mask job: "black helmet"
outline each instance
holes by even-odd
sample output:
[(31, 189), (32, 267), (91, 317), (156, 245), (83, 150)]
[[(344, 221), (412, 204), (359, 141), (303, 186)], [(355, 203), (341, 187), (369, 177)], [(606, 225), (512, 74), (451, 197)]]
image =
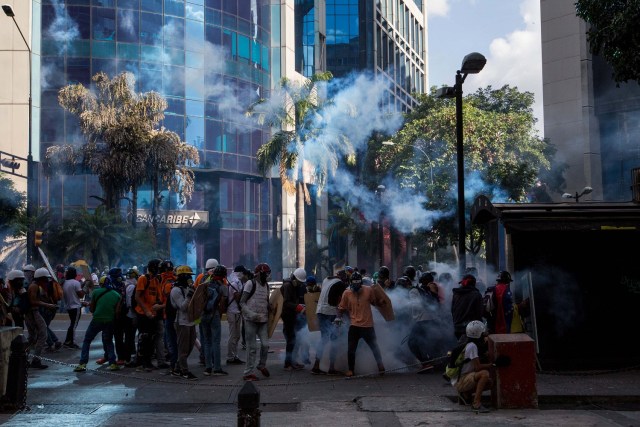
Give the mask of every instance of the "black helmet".
[(416, 276), (416, 268), (410, 265), (404, 269), (404, 275), (408, 277), (409, 279), (413, 280)]
[(214, 268), (213, 272), (213, 276), (222, 277), (227, 277), (227, 270), (226, 266), (220, 264)]
[(389, 278), (390, 276), (390, 272), (389, 268), (385, 266), (381, 266), (379, 269), (378, 273), (380, 278)]
[(408, 288), (412, 287), (412, 283), (411, 282), (408, 278), (403, 276), (403, 277), (398, 278), (395, 283), (395, 285), (404, 288)]
[(75, 267), (71, 266), (69, 266), (66, 271), (65, 274), (65, 279), (69, 280), (70, 279), (75, 279), (77, 275), (77, 271)]
[(174, 266), (171, 260), (165, 260), (160, 263), (159, 270), (160, 273), (169, 272), (174, 270)]
[(498, 282), (505, 283), (509, 283), (513, 281), (511, 275), (508, 271), (500, 271), (497, 276), (496, 281)]
[(363, 279), (361, 274), (358, 272), (354, 271), (351, 275), (350, 279), (350, 283), (353, 284), (362, 284)]
[(162, 260), (157, 258), (149, 261), (147, 265), (147, 270), (152, 274), (157, 274), (159, 270)]
[(426, 272), (422, 274), (419, 279), (419, 283), (422, 284), (426, 285), (434, 281), (434, 278), (431, 272)]

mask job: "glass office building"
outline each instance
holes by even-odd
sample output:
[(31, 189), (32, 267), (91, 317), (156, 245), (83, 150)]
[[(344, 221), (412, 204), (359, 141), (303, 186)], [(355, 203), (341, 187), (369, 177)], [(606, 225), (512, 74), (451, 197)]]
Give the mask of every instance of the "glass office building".
[[(160, 209), (166, 212), (180, 210), (209, 211), (209, 225), (201, 230), (184, 227), (162, 229), (165, 242), (171, 242), (170, 255), (175, 264), (187, 263), (193, 266), (203, 266), (207, 258), (214, 257), (229, 266), (238, 264), (253, 265), (260, 259), (259, 244), (272, 238), (280, 189), (261, 177), (257, 171), (255, 153), (268, 136), (265, 130), (238, 125), (222, 105), (233, 99), (248, 103), (266, 95), (270, 86), (270, 9), (268, 0), (44, 0), (41, 6), (40, 40), (41, 44), (41, 78), (40, 159), (51, 144), (81, 144), (83, 139), (76, 119), (59, 106), (57, 96), (59, 89), (70, 82), (90, 85), (92, 76), (101, 71), (111, 76), (127, 70), (135, 75), (137, 92), (157, 91), (166, 97), (169, 106), (162, 124), (198, 149), (200, 160), (196, 174), (196, 188), (192, 198), (186, 205), (180, 205), (176, 196), (165, 191)], [(74, 208), (97, 208), (101, 190), (96, 176), (87, 173), (39, 179), (40, 206), (49, 209), (54, 216), (61, 217)], [(150, 209), (151, 189), (142, 187), (138, 194), (138, 209)]]

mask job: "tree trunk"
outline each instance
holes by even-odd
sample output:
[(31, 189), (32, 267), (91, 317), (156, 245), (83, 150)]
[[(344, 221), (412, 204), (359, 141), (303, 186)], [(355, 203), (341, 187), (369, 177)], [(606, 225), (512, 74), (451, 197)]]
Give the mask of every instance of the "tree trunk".
[(306, 240), (305, 231), (305, 205), (303, 184), (300, 179), (297, 184), (296, 199), (296, 264), (298, 268), (305, 268), (305, 244)]
[(134, 185), (132, 188), (132, 227), (135, 229), (137, 226), (137, 206), (138, 198), (137, 189), (137, 185)]
[(159, 198), (159, 193), (158, 189), (159, 185), (158, 178), (158, 174), (159, 173), (155, 172), (153, 177), (152, 188), (152, 217), (153, 239), (153, 243), (155, 247), (156, 245), (158, 224), (157, 223), (157, 217)]

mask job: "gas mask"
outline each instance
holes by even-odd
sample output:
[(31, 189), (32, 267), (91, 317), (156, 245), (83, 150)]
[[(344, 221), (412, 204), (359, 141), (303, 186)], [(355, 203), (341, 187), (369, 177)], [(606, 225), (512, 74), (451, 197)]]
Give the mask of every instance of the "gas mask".
[(362, 283), (360, 282), (350, 283), (350, 288), (354, 293), (358, 293), (362, 286)]

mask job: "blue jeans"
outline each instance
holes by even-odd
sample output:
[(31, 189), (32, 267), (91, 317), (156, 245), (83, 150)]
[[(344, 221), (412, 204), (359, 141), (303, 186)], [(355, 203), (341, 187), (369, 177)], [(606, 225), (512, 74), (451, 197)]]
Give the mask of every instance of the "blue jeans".
[(316, 358), (317, 362), (321, 362), (324, 352), (325, 346), (329, 343), (329, 362), (330, 369), (333, 369), (337, 354), (337, 347), (335, 342), (338, 336), (337, 329), (333, 322), (337, 315), (328, 315), (321, 313), (317, 314), (321, 334), (321, 338), (316, 347)]
[(178, 353), (177, 334), (175, 326), (175, 319), (164, 319), (164, 341), (166, 344), (169, 356), (169, 362), (172, 368), (175, 368), (177, 361), (178, 357)]
[(205, 364), (206, 368), (213, 368), (213, 370), (221, 370), (221, 318), (219, 313), (215, 312), (214, 314), (204, 314), (202, 317), (201, 323), (203, 334), (203, 343), (205, 359)]
[(85, 364), (88, 362), (90, 345), (98, 333), (102, 332), (102, 340), (104, 351), (110, 365), (116, 363), (116, 358), (113, 340), (113, 322), (101, 323), (92, 320), (87, 328), (82, 346), (80, 360), (80, 364)]

